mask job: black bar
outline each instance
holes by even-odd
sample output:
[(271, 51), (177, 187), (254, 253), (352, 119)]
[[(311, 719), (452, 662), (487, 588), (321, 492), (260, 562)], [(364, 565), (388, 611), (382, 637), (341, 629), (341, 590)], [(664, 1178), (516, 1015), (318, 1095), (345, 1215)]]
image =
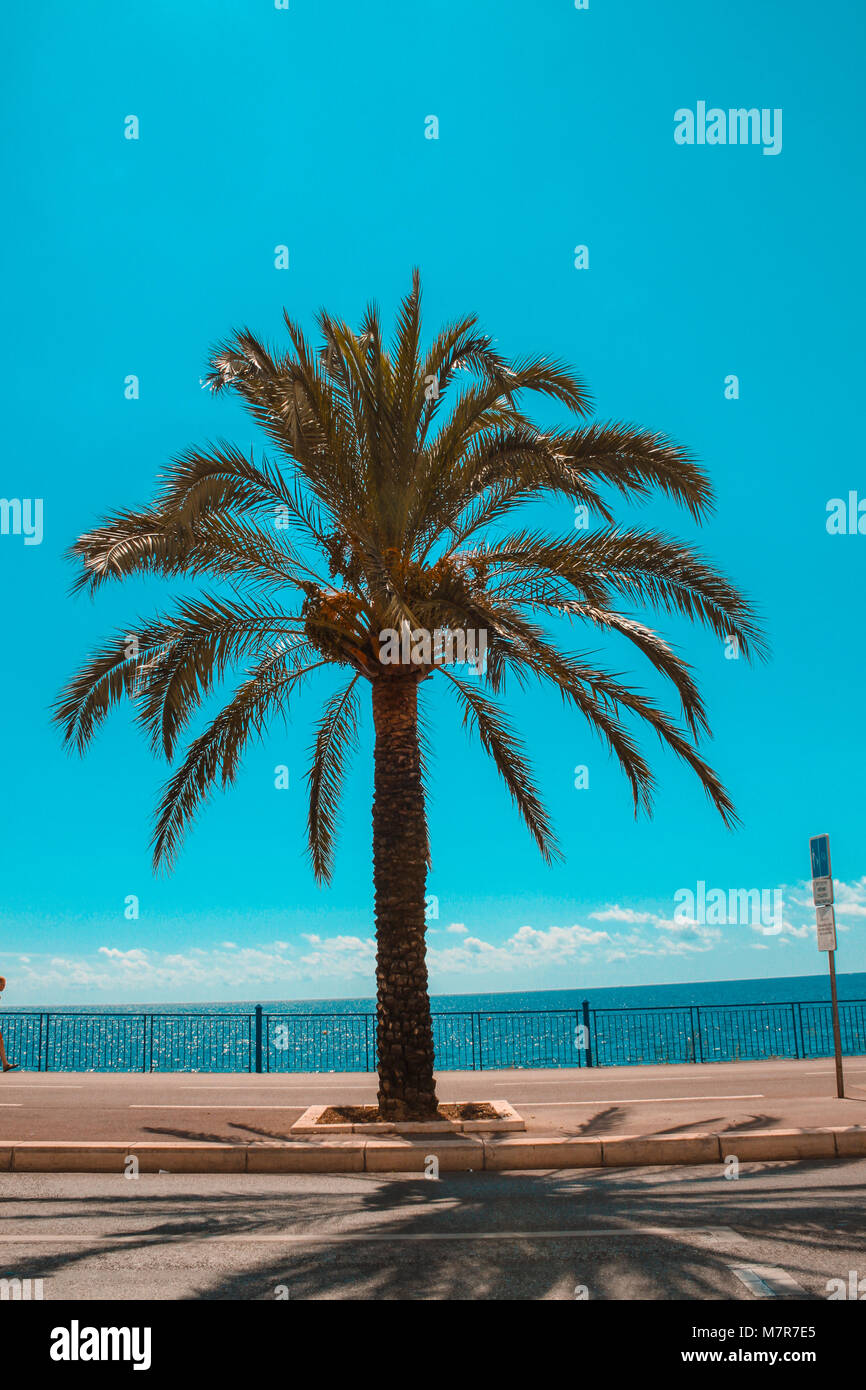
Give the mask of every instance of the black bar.
[(830, 950), (828, 953), (831, 993), (835, 1063), (837, 1098), (845, 1098), (839, 1017), (834, 956), (836, 951)]
[(581, 1005), (583, 1024), (585, 1031), (585, 1064), (588, 1068), (593, 1066), (593, 1055), (591, 1043), (590, 1026), (590, 1010), (588, 1000), (583, 1000)]

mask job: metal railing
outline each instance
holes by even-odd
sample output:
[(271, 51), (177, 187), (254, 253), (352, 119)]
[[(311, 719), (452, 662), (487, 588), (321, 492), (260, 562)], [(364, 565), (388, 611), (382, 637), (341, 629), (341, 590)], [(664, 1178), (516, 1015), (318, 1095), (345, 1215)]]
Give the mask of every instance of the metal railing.
[[(436, 1065), (439, 1070), (478, 1070), (512, 1068), (574, 1068), (623, 1065), (823, 1057), (834, 1054), (830, 1002), (792, 1002), (758, 1005), (702, 1005), (649, 1008), (590, 1008), (587, 1001), (577, 1010), (525, 1011), (454, 1011), (433, 1013)], [(300, 1072), (375, 1071), (376, 1065), (376, 1015), (267, 1013), (260, 1004), (250, 1014), (164, 1013), (5, 1012), (0, 1021), (9, 1054), (24, 1071), (195, 1072)], [(843, 1053), (866, 1055), (866, 1001), (841, 1001), (839, 1007)]]

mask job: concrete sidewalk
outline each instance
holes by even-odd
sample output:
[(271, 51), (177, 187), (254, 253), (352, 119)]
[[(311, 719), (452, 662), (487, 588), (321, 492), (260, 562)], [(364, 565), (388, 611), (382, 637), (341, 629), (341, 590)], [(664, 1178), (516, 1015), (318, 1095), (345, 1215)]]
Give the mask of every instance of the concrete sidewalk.
[(866, 1057), (846, 1059), (846, 1100), (836, 1100), (832, 1060), (779, 1061), (575, 1070), (441, 1073), (437, 1081), (440, 1101), (506, 1099), (526, 1121), (525, 1134), (455, 1137), (342, 1136), (329, 1139), (291, 1137), (290, 1128), (309, 1104), (374, 1102), (377, 1080), (372, 1074), (198, 1074), (10, 1073), (0, 1076), (0, 1171), (121, 1171), (132, 1154), (143, 1171), (289, 1172), (294, 1171), (423, 1171), (431, 1154), (443, 1170), (534, 1169), (672, 1163), (721, 1163), (731, 1155), (742, 1161), (866, 1155)]

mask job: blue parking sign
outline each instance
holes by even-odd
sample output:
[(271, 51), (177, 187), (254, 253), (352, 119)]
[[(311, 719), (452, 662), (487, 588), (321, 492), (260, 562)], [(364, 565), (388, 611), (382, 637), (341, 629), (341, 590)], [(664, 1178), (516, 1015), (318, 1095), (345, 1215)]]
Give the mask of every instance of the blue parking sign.
[(812, 875), (813, 879), (823, 879), (831, 877), (830, 862), (829, 837), (827, 834), (810, 838), (810, 848)]

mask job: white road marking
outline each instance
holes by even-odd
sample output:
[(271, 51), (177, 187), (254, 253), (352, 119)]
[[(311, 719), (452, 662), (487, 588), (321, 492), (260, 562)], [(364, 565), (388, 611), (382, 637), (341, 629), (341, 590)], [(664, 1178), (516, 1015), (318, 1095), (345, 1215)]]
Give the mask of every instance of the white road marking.
[[(278, 1105), (264, 1102), (260, 1104), (223, 1104), (132, 1103), (127, 1107), (136, 1109), (233, 1110), (283, 1110), (303, 1108), (299, 1105)], [(610, 1097), (610, 1103), (623, 1104), (633, 1104), (686, 1103), (692, 1101), (722, 1101), (764, 1098), (762, 1093), (753, 1094), (635, 1098)], [(554, 1102), (538, 1102), (531, 1099), (512, 1099), (513, 1105), (534, 1106), (538, 1108), (565, 1108), (590, 1105), (595, 1106), (601, 1103), (601, 1097), (591, 1100), (574, 1100)], [(443, 1101), (444, 1104), (455, 1104), (461, 1101)]]
[(21, 1108), (24, 1103), (0, 1103), (0, 1108)]
[[(568, 1066), (559, 1068), (522, 1068), (514, 1070), (491, 1068), (487, 1074), (504, 1077), (508, 1080), (525, 1079), (535, 1071), (566, 1076), (570, 1073), (578, 1073), (583, 1081), (598, 1081), (619, 1071), (644, 1072), (647, 1082), (658, 1078), (658, 1073), (673, 1073), (683, 1080), (693, 1078), (697, 1081), (704, 1071), (717, 1076), (742, 1074), (748, 1069), (798, 1073), (810, 1062), (821, 1058), (758, 1059), (721, 1062), (707, 1061), (699, 1063), (686, 1062), (658, 1063), (632, 1063), (585, 1067)], [(436, 1074), (441, 1077), (462, 1074), (443, 1069)], [(827, 1060), (832, 1068), (832, 1057)]]
[[(639, 1098), (625, 1098), (614, 1096), (606, 1097), (611, 1104), (651, 1104), (698, 1101), (738, 1100), (765, 1098), (761, 1092), (747, 1095), (719, 1095)], [(575, 1100), (555, 1102), (537, 1102), (530, 1099), (512, 1099), (512, 1104), (528, 1106), (533, 1105), (537, 1108), (569, 1107), (591, 1105), (599, 1105), (601, 1098), (590, 1100)]]
[[(295, 1244), (367, 1242), (405, 1242), (442, 1240), (465, 1241), (494, 1240), (539, 1240), (653, 1237), (675, 1237), (692, 1236), (711, 1239), (728, 1238), (727, 1228), (695, 1228), (667, 1226), (629, 1228), (558, 1230), (544, 1230), (437, 1232), (377, 1232), (285, 1233), (256, 1235), (184, 1232), (187, 1243), (215, 1242), (248, 1244), (269, 1243)], [(39, 1233), (16, 1236), (0, 1233), (0, 1245), (39, 1243), (44, 1244), (92, 1244), (96, 1242), (138, 1242), (145, 1238), (154, 1244), (165, 1240), (165, 1234), (142, 1231), (135, 1233), (89, 1235), (56, 1235)]]
[(787, 1272), (777, 1267), (758, 1265), (754, 1266), (731, 1266), (731, 1271), (756, 1297), (763, 1298), (789, 1297), (808, 1298), (807, 1292)]
[[(477, 1072), (461, 1073), (461, 1076), (476, 1075), (491, 1077), (491, 1084), (495, 1086), (512, 1086), (516, 1084), (530, 1084), (534, 1087), (562, 1087), (569, 1084), (578, 1084), (583, 1088), (588, 1085), (609, 1087), (617, 1072), (628, 1068), (606, 1067), (590, 1075), (585, 1068), (564, 1068), (562, 1080), (535, 1080), (522, 1071), (515, 1076), (502, 1079), (503, 1073)], [(232, 1083), (221, 1086), (214, 1083), (180, 1082), (175, 1089), (230, 1089), (247, 1090), (254, 1086), (260, 1089), (268, 1089), (272, 1086), (305, 1089), (318, 1086), (332, 1086), (339, 1090), (376, 1088), (377, 1082), (373, 1075), (367, 1083), (340, 1082), (338, 1077), (315, 1078), (307, 1082), (252, 1082), (252, 1073), (250, 1081), (244, 1085)], [(164, 1072), (160, 1073), (130, 1073), (129, 1076), (140, 1076), (154, 1080), (161, 1080), (176, 1073)], [(743, 1075), (741, 1070), (717, 1070), (716, 1064), (704, 1064), (713, 1067), (713, 1076), (726, 1076)], [(708, 1079), (699, 1074), (693, 1076), (681, 1076), (676, 1079), (699, 1084)], [(805, 1075), (825, 1075), (833, 1077), (834, 1072), (804, 1072)], [(650, 1085), (658, 1081), (658, 1077), (647, 1078), (644, 1084)], [(846, 1067), (846, 1073), (854, 1074), (854, 1070)], [(579, 1076), (579, 1081), (574, 1079), (574, 1072)], [(775, 1068), (761, 1068), (770, 1072)], [(641, 1079), (633, 1076), (634, 1082)]]
[(132, 1109), (145, 1109), (168, 1110), (176, 1109), (213, 1111), (218, 1110), (293, 1110), (305, 1108), (298, 1104), (288, 1105), (258, 1104), (260, 1105), (244, 1104), (162, 1104), (158, 1103), (148, 1104), (137, 1103), (127, 1106)]
[[(325, 1083), (318, 1082), (304, 1083), (283, 1083), (275, 1082), (243, 1085), (213, 1085), (208, 1083), (199, 1085), (186, 1083), (171, 1089), (197, 1091), (210, 1089), (220, 1091), (239, 1090), (248, 1093), (260, 1090), (268, 1090), (275, 1089), (284, 1090), (299, 1089), (307, 1091)], [(371, 1090), (375, 1093), (378, 1084), (374, 1079), (366, 1084), (353, 1083), (337, 1085), (336, 1089), (341, 1091), (354, 1089)]]

